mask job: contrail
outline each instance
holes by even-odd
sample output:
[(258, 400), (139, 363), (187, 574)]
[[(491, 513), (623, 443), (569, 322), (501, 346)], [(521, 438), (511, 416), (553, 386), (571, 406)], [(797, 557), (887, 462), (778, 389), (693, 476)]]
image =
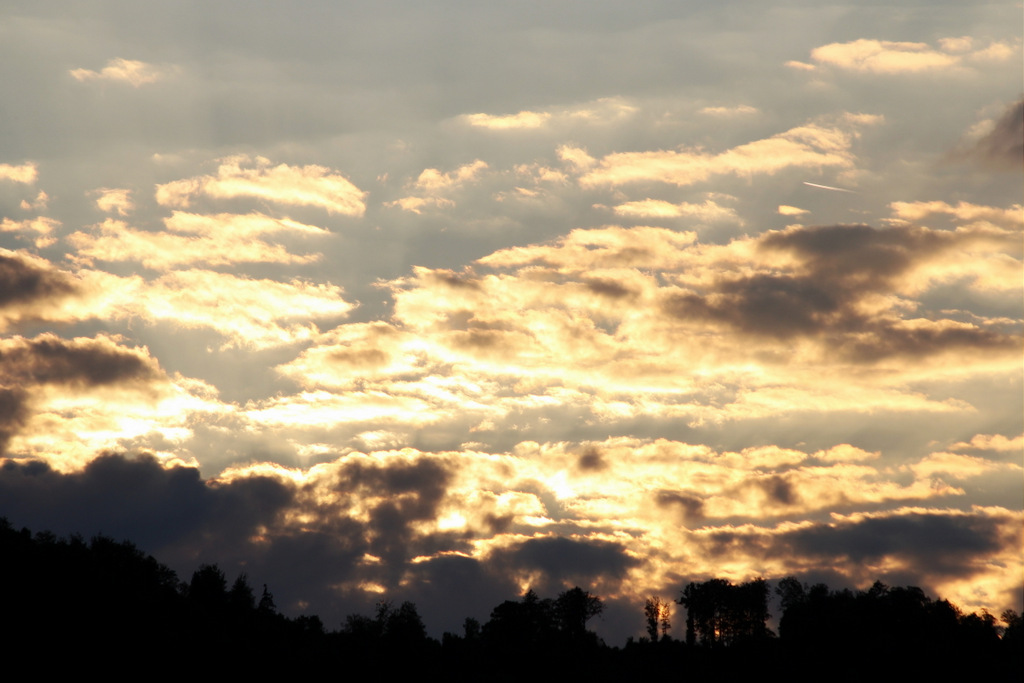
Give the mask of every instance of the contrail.
[(803, 184), (813, 187), (823, 189), (842, 192), (851, 193), (856, 193), (855, 191), (847, 189), (824, 185), (804, 181)]

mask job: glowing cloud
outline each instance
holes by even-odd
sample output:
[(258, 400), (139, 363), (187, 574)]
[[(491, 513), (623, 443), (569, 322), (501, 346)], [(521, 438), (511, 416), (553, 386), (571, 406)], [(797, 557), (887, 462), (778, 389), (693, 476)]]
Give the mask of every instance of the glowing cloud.
[(248, 197), (289, 205), (321, 207), (329, 212), (360, 217), (365, 211), (365, 194), (347, 179), (325, 167), (312, 165), (299, 167), (280, 164), (274, 167), (267, 158), (239, 155), (222, 159), (216, 175), (199, 176), (156, 186), (156, 199), (159, 204), (179, 208), (188, 208), (193, 197), (204, 195), (216, 199)]
[(717, 175), (749, 176), (759, 174), (773, 174), (788, 168), (852, 167), (854, 159), (850, 151), (852, 135), (838, 128), (829, 128), (814, 124), (808, 124), (763, 140), (754, 141), (717, 154), (706, 153), (700, 150), (615, 153), (602, 158), (595, 168), (588, 171), (579, 179), (582, 186), (617, 185), (638, 182), (664, 182), (682, 186), (698, 183)]
[(481, 113), (465, 115), (464, 119), (472, 126), (497, 130), (538, 128), (545, 124), (551, 117), (550, 113), (542, 112), (522, 111), (517, 114), (500, 116), (489, 115)]
[[(815, 48), (811, 52), (812, 59), (818, 63), (863, 73), (890, 74), (946, 70), (958, 67), (967, 59), (982, 62), (1008, 60), (1016, 51), (1008, 44), (996, 43), (975, 52), (968, 52), (972, 45), (971, 38), (940, 39), (940, 49), (935, 49), (924, 43), (884, 41), (865, 39), (844, 43), (834, 43)], [(800, 62), (789, 62), (789, 66), (798, 66)]]
[(107, 213), (116, 213), (122, 217), (127, 216), (130, 212), (134, 210), (134, 203), (131, 198), (131, 190), (127, 189), (99, 188), (93, 192), (98, 195), (96, 202), (97, 208)]
[(711, 198), (700, 204), (683, 202), (676, 204), (662, 200), (646, 199), (646, 200), (627, 202), (613, 207), (614, 214), (623, 216), (669, 218), (674, 217), (685, 217), (708, 222), (726, 222), (743, 223), (733, 208), (721, 206)]
[(0, 180), (8, 180), (14, 182), (26, 184), (31, 184), (35, 182), (38, 176), (38, 172), (37, 165), (33, 162), (29, 162), (19, 165), (13, 165), (4, 163), (0, 164)]
[[(259, 226), (249, 232), (231, 230), (232, 224), (251, 225), (244, 216), (229, 217), (221, 226), (225, 229), (218, 234), (199, 237), (139, 231), (118, 220), (108, 219), (94, 228), (95, 232), (89, 233), (78, 231), (66, 238), (78, 250), (74, 258), (80, 262), (91, 264), (94, 260), (109, 261), (134, 261), (152, 269), (167, 270), (181, 265), (199, 263), (214, 265), (249, 262), (308, 263), (319, 260), (320, 254), (298, 255), (289, 253), (284, 247), (267, 243), (253, 238), (252, 234), (259, 234)], [(199, 230), (209, 230), (209, 223), (217, 223), (216, 217), (207, 221), (187, 223), (183, 220), (168, 219), (171, 225)], [(266, 220), (280, 228), (271, 218)]]
[(106, 66), (99, 72), (83, 68), (74, 69), (69, 72), (73, 78), (81, 82), (94, 81), (102, 81), (125, 82), (137, 88), (143, 85), (156, 82), (174, 73), (176, 69), (173, 67), (159, 66), (136, 60), (129, 60), (121, 58), (116, 58), (108, 61)]

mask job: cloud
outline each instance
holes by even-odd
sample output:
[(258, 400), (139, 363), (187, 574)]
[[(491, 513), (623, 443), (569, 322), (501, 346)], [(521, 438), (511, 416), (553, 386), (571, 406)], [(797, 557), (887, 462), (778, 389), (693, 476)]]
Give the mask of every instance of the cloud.
[(396, 206), (406, 211), (418, 214), (421, 214), (424, 209), (430, 207), (435, 207), (441, 209), (447, 209), (455, 207), (455, 202), (451, 199), (440, 197), (419, 197), (409, 196), (384, 204), (387, 206)]
[(545, 124), (551, 117), (551, 113), (543, 112), (522, 111), (517, 114), (500, 116), (490, 115), (481, 113), (465, 115), (463, 118), (472, 126), (497, 130), (538, 128)]
[[(981, 61), (1005, 61), (1016, 51), (1007, 44), (995, 43), (986, 48), (967, 54), (970, 38), (942, 39), (938, 50), (924, 43), (884, 41), (869, 39), (861, 39), (844, 43), (833, 43), (815, 48), (811, 52), (811, 58), (818, 63), (862, 73), (890, 74), (948, 70), (959, 67), (965, 59)], [(790, 62), (789, 65), (799, 68), (808, 66), (798, 62)]]
[(681, 217), (691, 218), (706, 222), (725, 222), (742, 223), (734, 208), (722, 206), (710, 198), (699, 204), (684, 202), (676, 204), (662, 200), (650, 199), (626, 202), (613, 207), (614, 214), (622, 216), (666, 218)]
[(945, 452), (940, 452), (931, 454), (919, 462), (909, 466), (916, 476), (920, 478), (934, 477), (939, 474), (959, 480), (966, 479), (1001, 470), (1018, 475), (1024, 473), (1024, 469), (1014, 463), (1006, 463), (994, 462), (984, 458)]
[(127, 189), (105, 188), (100, 188), (92, 192), (97, 195), (96, 202), (97, 208), (106, 213), (116, 213), (121, 216), (126, 216), (133, 211), (135, 207), (131, 197), (131, 190)]
[(780, 215), (787, 216), (796, 216), (805, 214), (810, 212), (807, 210), (792, 206), (786, 205), (779, 205), (777, 210)]
[(637, 112), (638, 108), (622, 98), (613, 97), (599, 99), (578, 105), (545, 111), (521, 111), (515, 114), (497, 115), (482, 113), (467, 114), (458, 118), (472, 127), (498, 131), (523, 130), (534, 130), (547, 127), (580, 124), (599, 125), (623, 120)]
[(33, 162), (29, 162), (19, 165), (13, 165), (5, 163), (0, 163), (0, 180), (7, 180), (18, 183), (27, 184), (31, 184), (35, 182), (38, 176), (37, 164)]
[(585, 187), (604, 185), (614, 186), (638, 182), (662, 182), (683, 186), (699, 183), (715, 176), (730, 175), (745, 177), (760, 174), (770, 175), (791, 168), (809, 168), (818, 169), (826, 167), (847, 168), (852, 167), (854, 159), (850, 151), (852, 135), (836, 127), (827, 127), (812, 123), (791, 129), (772, 137), (747, 143), (716, 154), (697, 149), (680, 151), (661, 150), (657, 151), (615, 153), (606, 156), (581, 176), (580, 183)]
[[(324, 231), (289, 221), (280, 221), (256, 214), (246, 216), (224, 215), (203, 217), (177, 212), (165, 222), (172, 230), (192, 232), (192, 235), (178, 235), (166, 232), (157, 233), (135, 230), (121, 220), (108, 219), (93, 227), (93, 232), (75, 232), (65, 239), (76, 248), (75, 261), (90, 264), (95, 260), (108, 261), (135, 261), (151, 269), (166, 270), (188, 264), (226, 265), (236, 263), (309, 263), (319, 260), (320, 254), (299, 255), (290, 253), (285, 247), (255, 239), (255, 235), (307, 227), (315, 234)], [(197, 237), (195, 233), (206, 233)]]
[(482, 171), (488, 168), (488, 163), (478, 159), (470, 163), (463, 165), (448, 173), (444, 173), (435, 168), (428, 168), (422, 171), (413, 184), (414, 189), (425, 192), (435, 192), (448, 190), (476, 179)]
[(999, 452), (1020, 452), (1024, 446), (1024, 435), (1011, 438), (998, 434), (991, 435), (983, 434), (976, 435), (967, 443), (963, 442), (957, 443), (950, 447), (954, 450), (993, 450)]
[(889, 205), (895, 217), (906, 221), (920, 222), (926, 217), (937, 214), (944, 214), (952, 216), (966, 226), (987, 223), (1010, 230), (1020, 230), (1024, 222), (1024, 206), (1018, 204), (1006, 209), (981, 205), (976, 205), (961, 201), (954, 206), (942, 201), (894, 202)]
[(47, 208), (49, 197), (45, 191), (39, 191), (34, 200), (31, 201), (23, 199), (20, 203), (20, 208), (27, 211), (34, 210), (43, 210)]
[(64, 339), (52, 334), (44, 334), (32, 339), (14, 337), (0, 340), (0, 377), (3, 381), (16, 383), (24, 387), (36, 384), (60, 384), (71, 387), (77, 386), (92, 387), (116, 383), (138, 382), (146, 383), (162, 374), (156, 363), (145, 350), (127, 349), (119, 345), (115, 339), (109, 337)]
[(327, 414), (338, 415), (332, 437), (352, 444), (358, 433), (376, 430), (426, 429), (448, 440), (472, 430), (474, 441), (502, 438), (496, 427), (537, 430), (568, 419), (627, 425), (640, 420), (678, 420), (690, 425), (762, 418), (809, 410), (817, 413), (933, 411), (961, 413), (971, 407), (946, 395), (907, 388), (942, 377), (967, 379), (1018, 367), (1020, 344), (1013, 321), (980, 315), (968, 322), (917, 303), (948, 283), (1001, 301), (1019, 294), (1019, 246), (1016, 234), (986, 225), (939, 231), (905, 224), (882, 229), (861, 225), (797, 227), (734, 239), (728, 244), (701, 244), (693, 233), (646, 227), (578, 230), (552, 242), (499, 250), (461, 272), (424, 268), (386, 284), (395, 304), (390, 321), (347, 324), (315, 337), (315, 343), (277, 370), (300, 385), (304, 392), (261, 406), (251, 418), (270, 425), (319, 424)]
[(19, 221), (4, 217), (0, 223), (0, 232), (7, 232), (35, 234), (34, 244), (38, 248), (44, 248), (56, 242), (56, 238), (51, 236), (61, 224), (58, 220), (46, 217), (38, 217)]
[(31, 339), (17, 336), (0, 340), (0, 391), (3, 407), (0, 417), (0, 435), (7, 454), (22, 457), (37, 457), (62, 470), (74, 470), (93, 458), (99, 448), (115, 446), (120, 439), (147, 433), (170, 435), (182, 428), (179, 413), (184, 393), (174, 386), (145, 347), (126, 347), (121, 338), (110, 336), (63, 338), (47, 333)]
[(1007, 108), (998, 118), (983, 121), (961, 145), (951, 153), (953, 158), (971, 160), (997, 169), (1019, 171), (1024, 167), (1024, 105), (1023, 98)]
[(108, 61), (106, 66), (98, 72), (84, 68), (74, 69), (69, 72), (73, 78), (81, 82), (96, 81), (110, 81), (127, 83), (137, 88), (143, 85), (153, 83), (168, 77), (176, 72), (176, 67), (155, 65), (140, 61), (116, 58)]
[(259, 349), (291, 344), (315, 337), (319, 328), (311, 321), (345, 317), (357, 306), (345, 300), (341, 288), (330, 284), (317, 284), (296, 280), (288, 282), (249, 278), (199, 269), (169, 272), (149, 284), (135, 283), (131, 292), (125, 292), (121, 299), (124, 315), (137, 315), (150, 321), (169, 321), (186, 328), (203, 328), (215, 330), (226, 338), (225, 346)]
[(282, 164), (275, 166), (265, 157), (252, 158), (243, 154), (222, 159), (215, 175), (199, 176), (157, 185), (156, 198), (160, 205), (186, 209), (194, 197), (205, 196), (215, 199), (227, 199), (247, 197), (288, 205), (320, 207), (329, 212), (352, 216), (362, 216), (365, 211), (366, 192), (360, 190), (347, 179), (325, 167), (313, 165), (299, 167)]
[(749, 105), (737, 105), (732, 107), (724, 106), (711, 106), (700, 109), (698, 113), (712, 116), (725, 117), (729, 117), (747, 115), (759, 113), (758, 109)]
[(55, 268), (47, 260), (22, 252), (0, 250), (0, 327), (5, 328), (22, 321), (45, 320), (58, 311), (67, 300), (76, 296), (80, 291), (79, 285), (72, 276)]

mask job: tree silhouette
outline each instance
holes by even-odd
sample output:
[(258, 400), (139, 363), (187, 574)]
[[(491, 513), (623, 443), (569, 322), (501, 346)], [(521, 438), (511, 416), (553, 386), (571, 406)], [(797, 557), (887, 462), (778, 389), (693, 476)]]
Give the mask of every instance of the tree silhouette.
[(670, 607), (668, 602), (657, 596), (646, 598), (644, 610), (646, 622), (646, 629), (651, 642), (658, 642), (659, 638), (659, 630), (662, 639), (666, 639), (671, 626), (670, 619)]
[(572, 589), (562, 592), (555, 601), (554, 608), (562, 631), (572, 639), (582, 639), (586, 634), (586, 622), (590, 619), (601, 614), (604, 608), (603, 601), (577, 586)]
[(677, 602), (687, 609), (687, 643), (694, 646), (697, 642), (706, 647), (728, 646), (741, 641), (763, 639), (769, 635), (766, 623), (769, 614), (767, 608), (767, 585), (764, 579), (759, 578), (736, 586), (724, 579), (711, 579), (702, 583), (691, 583), (686, 586)]

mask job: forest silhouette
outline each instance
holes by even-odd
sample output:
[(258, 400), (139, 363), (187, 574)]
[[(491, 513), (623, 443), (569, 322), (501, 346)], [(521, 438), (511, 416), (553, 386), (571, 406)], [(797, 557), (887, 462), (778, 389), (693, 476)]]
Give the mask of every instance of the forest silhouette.
[(769, 627), (769, 584), (763, 578), (736, 585), (720, 578), (686, 584), (675, 600), (685, 613), (683, 633), (674, 638), (667, 600), (653, 595), (636, 617), (646, 619), (648, 636), (610, 647), (586, 626), (605, 609), (601, 598), (578, 586), (544, 599), (532, 590), (494, 606), (486, 623), (467, 617), (461, 633), (445, 633), (440, 640), (431, 638), (414, 602), (379, 601), (373, 615), (351, 614), (333, 629), (314, 616), (288, 617), (280, 613), (266, 584), (257, 592), (242, 573), (231, 582), (217, 565), (201, 564), (187, 581), (130, 542), (97, 536), (89, 540), (15, 528), (0, 517), (0, 615), (8, 655), (54, 670), (102, 670), (112, 675), (189, 674), (199, 670), (244, 675), (325, 671), (390, 680), (426, 673), (452, 680), (640, 680), (652, 677), (675, 680), (738, 680), (777, 674), (789, 680), (882, 680), (994, 676), (1018, 681), (1024, 668), (1024, 636), (1021, 616), (1008, 609), (999, 620), (988, 612), (966, 613), (946, 600), (929, 598), (919, 587), (890, 587), (878, 582), (863, 592), (806, 584), (791, 576), (777, 582), (774, 591), (781, 605), (777, 635)]

